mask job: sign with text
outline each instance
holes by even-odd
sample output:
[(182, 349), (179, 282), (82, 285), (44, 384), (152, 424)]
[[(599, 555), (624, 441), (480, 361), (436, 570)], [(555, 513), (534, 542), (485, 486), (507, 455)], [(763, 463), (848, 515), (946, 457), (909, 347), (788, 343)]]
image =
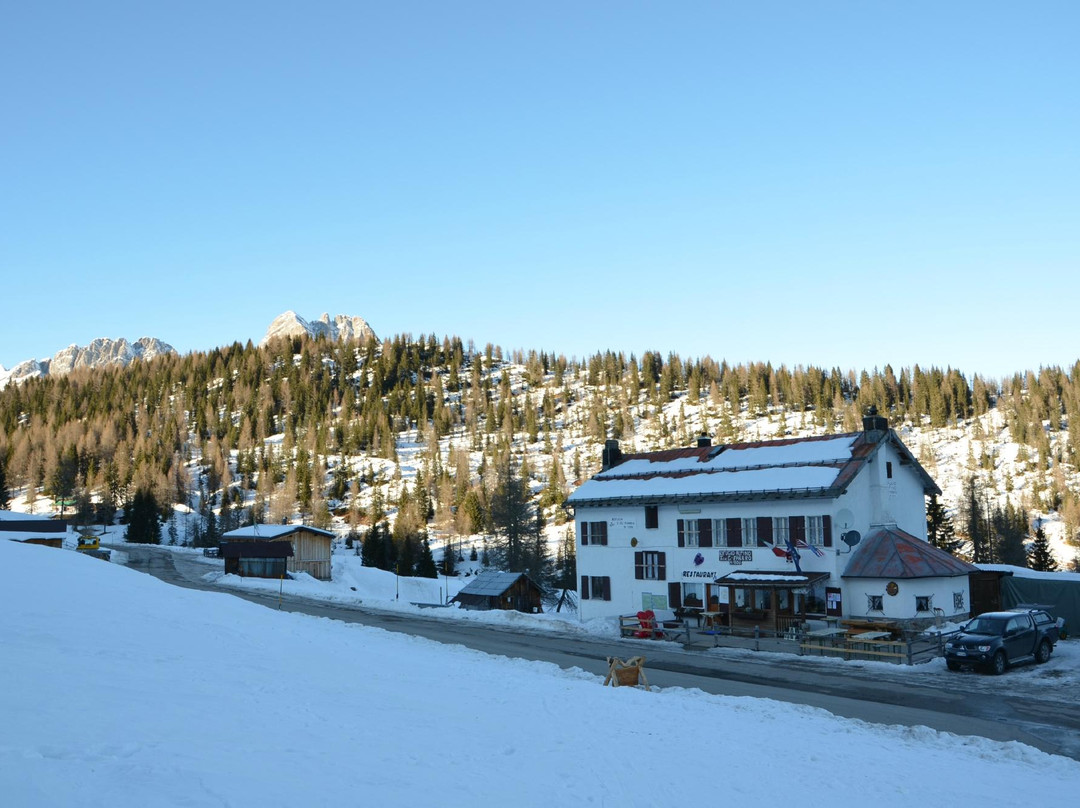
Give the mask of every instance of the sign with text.
[(609, 518), (609, 528), (616, 530), (634, 530), (637, 526), (636, 519), (617, 516)]
[(719, 574), (715, 571), (701, 570), (684, 570), (681, 574), (682, 578), (687, 579), (705, 579), (714, 580)]
[(739, 565), (752, 562), (753, 558), (752, 552), (748, 550), (719, 550), (719, 561), (735, 565)]

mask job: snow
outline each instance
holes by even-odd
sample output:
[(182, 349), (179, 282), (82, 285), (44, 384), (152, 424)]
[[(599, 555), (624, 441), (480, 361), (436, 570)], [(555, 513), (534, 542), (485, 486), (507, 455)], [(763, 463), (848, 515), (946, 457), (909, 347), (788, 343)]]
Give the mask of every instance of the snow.
[(601, 479), (608, 477), (646, 476), (659, 474), (744, 469), (783, 465), (846, 462), (851, 459), (851, 449), (855, 441), (856, 436), (848, 435), (841, 438), (814, 440), (786, 441), (778, 445), (769, 445), (744, 448), (729, 448), (704, 461), (699, 460), (696, 456), (663, 461), (644, 459), (630, 459), (597, 475)]
[[(821, 710), (760, 699), (712, 696), (696, 690), (607, 688), (590, 672), (500, 657), (327, 619), (267, 609), (227, 595), (176, 588), (131, 570), (61, 550), (0, 541), (0, 565), (11, 572), (0, 591), (0, 716), (0, 788), (5, 804), (23, 806), (286, 805), (475, 806), (508, 801), (521, 806), (706, 804), (729, 800), (839, 807), (864, 805), (870, 794), (876, 808), (968, 802), (1071, 804), (1080, 783), (1080, 762), (1024, 746), (913, 728), (875, 726), (835, 717)], [(786, 758), (777, 749), (800, 750)]]
[(592, 479), (585, 482), (567, 498), (570, 503), (599, 499), (650, 496), (686, 495), (800, 490), (829, 488), (836, 479), (841, 469), (824, 466), (790, 466), (736, 471), (719, 471), (675, 477), (655, 477), (647, 479)]

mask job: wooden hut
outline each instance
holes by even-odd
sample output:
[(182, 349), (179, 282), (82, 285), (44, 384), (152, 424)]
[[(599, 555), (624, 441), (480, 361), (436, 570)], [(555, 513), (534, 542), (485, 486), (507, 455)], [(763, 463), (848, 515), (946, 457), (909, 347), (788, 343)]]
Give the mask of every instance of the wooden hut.
[(319, 580), (331, 580), (331, 548), (335, 533), (305, 525), (269, 525), (261, 524), (242, 527), (223, 534), (222, 539), (227, 543), (244, 542), (286, 542), (292, 546), (292, 556), (287, 559), (287, 572), (305, 573)]
[(524, 573), (502, 572), (484, 572), (479, 574), (452, 599), (466, 609), (479, 610), (514, 610), (527, 613), (538, 613), (542, 611), (542, 589)]
[(224, 560), (226, 573), (239, 575), (243, 577), (282, 578), (286, 574), (288, 559), (293, 556), (293, 548), (291, 542), (281, 541), (238, 541), (236, 542), (223, 542), (220, 546), (220, 555)]

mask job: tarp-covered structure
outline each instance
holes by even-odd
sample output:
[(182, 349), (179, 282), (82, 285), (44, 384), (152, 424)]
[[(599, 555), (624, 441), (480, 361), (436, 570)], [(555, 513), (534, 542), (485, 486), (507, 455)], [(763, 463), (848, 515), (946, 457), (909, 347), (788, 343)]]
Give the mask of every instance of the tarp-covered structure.
[(1016, 566), (979, 564), (980, 569), (1002, 573), (1000, 585), (1001, 593), (1001, 607), (1006, 610), (1022, 604), (1037, 604), (1049, 607), (1054, 617), (1065, 618), (1067, 631), (1074, 636), (1080, 634), (1080, 573), (1058, 572), (1040, 572)]

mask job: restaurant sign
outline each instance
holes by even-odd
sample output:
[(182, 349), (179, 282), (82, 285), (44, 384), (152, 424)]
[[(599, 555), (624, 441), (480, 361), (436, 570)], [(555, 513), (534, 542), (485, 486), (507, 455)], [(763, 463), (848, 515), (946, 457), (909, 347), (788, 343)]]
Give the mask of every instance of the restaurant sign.
[(719, 560), (733, 565), (740, 565), (746, 562), (752, 562), (753, 559), (752, 552), (748, 550), (719, 550)]

